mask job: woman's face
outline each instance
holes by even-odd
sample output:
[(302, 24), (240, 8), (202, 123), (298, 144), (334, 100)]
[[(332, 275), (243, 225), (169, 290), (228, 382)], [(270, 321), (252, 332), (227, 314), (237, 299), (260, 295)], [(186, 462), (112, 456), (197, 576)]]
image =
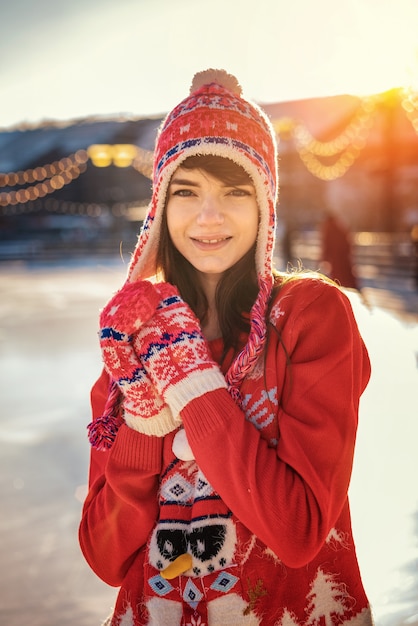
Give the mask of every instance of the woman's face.
[(218, 281), (224, 272), (240, 260), (255, 243), (258, 230), (258, 207), (254, 188), (252, 184), (241, 184), (235, 185), (227, 184), (200, 169), (187, 169), (180, 166), (173, 175), (169, 186), (166, 205), (168, 231), (175, 247), (202, 275), (213, 283)]

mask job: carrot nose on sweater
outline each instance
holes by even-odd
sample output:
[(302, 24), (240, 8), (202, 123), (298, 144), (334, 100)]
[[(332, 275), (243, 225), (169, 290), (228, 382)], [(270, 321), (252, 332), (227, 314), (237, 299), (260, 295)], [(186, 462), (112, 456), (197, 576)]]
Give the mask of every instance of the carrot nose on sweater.
[(179, 556), (163, 570), (160, 573), (163, 578), (169, 580), (174, 578), (182, 574), (192, 567), (192, 558), (190, 554), (186, 553)]

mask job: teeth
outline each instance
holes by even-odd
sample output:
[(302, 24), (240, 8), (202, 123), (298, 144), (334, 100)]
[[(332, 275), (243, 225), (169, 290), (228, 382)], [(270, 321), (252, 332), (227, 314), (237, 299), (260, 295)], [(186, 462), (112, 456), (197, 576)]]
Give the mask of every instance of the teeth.
[(205, 243), (212, 244), (217, 243), (225, 240), (225, 238), (220, 238), (222, 239), (199, 239), (197, 240), (203, 243)]

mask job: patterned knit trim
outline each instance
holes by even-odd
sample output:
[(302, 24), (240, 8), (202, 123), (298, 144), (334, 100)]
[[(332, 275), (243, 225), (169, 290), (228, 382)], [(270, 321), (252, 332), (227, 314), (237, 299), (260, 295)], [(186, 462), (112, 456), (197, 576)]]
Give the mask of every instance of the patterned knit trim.
[(131, 415), (125, 408), (124, 415), (124, 420), (129, 427), (141, 433), (152, 436), (162, 437), (176, 429), (181, 425), (181, 419), (175, 419), (168, 407), (163, 407), (163, 409), (157, 414), (151, 417), (143, 418), (137, 415)]
[(217, 369), (203, 369), (194, 372), (190, 372), (186, 377), (173, 385), (167, 390), (166, 396), (167, 402), (172, 409), (173, 413), (180, 414), (183, 408), (187, 405), (191, 398), (196, 398), (216, 389), (226, 388), (225, 378)]

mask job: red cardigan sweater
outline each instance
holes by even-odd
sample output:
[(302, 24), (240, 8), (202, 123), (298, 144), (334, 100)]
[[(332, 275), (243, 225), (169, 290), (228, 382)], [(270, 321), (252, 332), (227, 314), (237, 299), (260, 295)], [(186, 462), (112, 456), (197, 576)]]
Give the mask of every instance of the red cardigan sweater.
[[(243, 409), (238, 408), (226, 390), (213, 391), (189, 403), (182, 412), (184, 428), (195, 460), (181, 461), (172, 452), (173, 433), (163, 438), (145, 436), (122, 424), (110, 451), (91, 451), (89, 489), (80, 526), (80, 543), (86, 559), (98, 576), (111, 585), (120, 587), (111, 625), (198, 626), (279, 626), (346, 623), (371, 624), (370, 610), (361, 580), (353, 541), (347, 495), (351, 473), (357, 425), (359, 399), (370, 377), (370, 363), (348, 300), (338, 288), (319, 279), (301, 278), (286, 283), (275, 298), (270, 315), (266, 353), (240, 387)], [(102, 414), (109, 382), (104, 372), (92, 390), (93, 417)], [(193, 565), (182, 575), (167, 578), (161, 573), (183, 552), (191, 555)], [(214, 358), (219, 359), (223, 348), (220, 339), (210, 343)]]

